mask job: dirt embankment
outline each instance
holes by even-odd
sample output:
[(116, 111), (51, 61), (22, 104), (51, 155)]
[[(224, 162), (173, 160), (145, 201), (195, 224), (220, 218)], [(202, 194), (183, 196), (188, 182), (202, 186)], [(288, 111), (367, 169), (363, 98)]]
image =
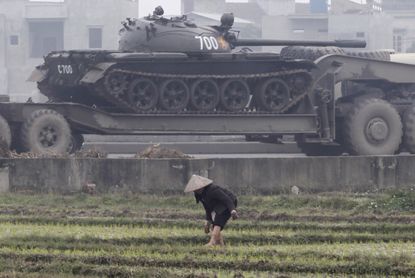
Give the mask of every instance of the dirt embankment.
[(165, 158), (193, 158), (179, 150), (166, 148), (160, 146), (160, 144), (156, 144), (147, 148), (143, 151), (135, 155), (135, 158), (146, 158), (150, 159)]
[[(9, 149), (6, 143), (0, 140), (0, 158), (68, 158), (72, 157), (79, 158), (95, 158), (99, 159), (106, 158), (108, 154), (104, 152), (94, 149), (78, 151), (73, 154), (57, 154), (52, 152), (48, 153), (41, 154), (29, 152), (25, 152), (19, 153), (13, 150), (9, 150)], [(156, 144), (147, 148), (143, 151), (135, 155), (134, 158), (141, 159), (143, 158), (148, 159), (173, 158), (187, 159), (192, 157), (186, 154), (179, 150), (161, 147), (160, 144)]]

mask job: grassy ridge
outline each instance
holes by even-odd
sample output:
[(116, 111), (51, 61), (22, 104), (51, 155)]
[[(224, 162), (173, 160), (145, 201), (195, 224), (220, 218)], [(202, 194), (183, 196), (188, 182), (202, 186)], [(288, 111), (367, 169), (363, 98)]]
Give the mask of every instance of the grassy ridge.
[(240, 198), (241, 219), (230, 222), (224, 232), (227, 247), (223, 249), (203, 247), (209, 237), (203, 233), (203, 212), (201, 206), (195, 204), (192, 196), (89, 196), (85, 195), (63, 196), (47, 195), (31, 196), (15, 194), (0, 196), (0, 277), (70, 277), (74, 276), (91, 277), (218, 277), (322, 277), (367, 276), (371, 277), (388, 276), (414, 277), (415, 271), (415, 200), (413, 191), (376, 194), (349, 195), (261, 196), (244, 196)]

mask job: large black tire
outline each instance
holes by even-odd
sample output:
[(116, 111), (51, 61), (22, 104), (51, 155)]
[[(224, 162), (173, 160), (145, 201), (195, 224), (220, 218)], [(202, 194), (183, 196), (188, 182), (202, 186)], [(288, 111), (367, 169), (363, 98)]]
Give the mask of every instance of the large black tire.
[(10, 148), (11, 142), (11, 132), (10, 127), (5, 118), (0, 115), (0, 140), (3, 142), (0, 142), (2, 144), (6, 144), (6, 148)]
[(335, 47), (322, 47), (300, 46), (289, 46), (283, 48), (280, 53), (281, 57), (287, 59), (305, 59), (313, 61), (323, 56), (330, 54), (334, 54), (345, 55), (345, 51), (341, 48)]
[(80, 150), (81, 150), (82, 146), (84, 142), (84, 138), (82, 134), (72, 134), (70, 144), (68, 148), (68, 153), (72, 154)]
[(360, 99), (356, 100), (352, 109), (344, 119), (343, 138), (345, 146), (350, 154), (357, 155), (392, 155), (398, 150), (402, 140), (403, 129), (400, 116), (396, 109), (390, 104), (382, 99), (374, 98)]
[(349, 56), (351, 56), (365, 58), (376, 60), (389, 61), (390, 61), (390, 52), (386, 51), (379, 50), (377, 51), (348, 51), (345, 53)]
[(410, 152), (411, 154), (415, 154), (415, 106), (412, 106), (406, 110), (403, 116), (404, 135), (403, 138), (403, 147), (404, 147), (406, 151)]
[(23, 149), (34, 153), (45, 154), (63, 154), (67, 153), (71, 143), (71, 131), (68, 123), (62, 115), (53, 110), (47, 109), (41, 109), (43, 110), (38, 110), (32, 113), (28, 119), (23, 124), (21, 132), (21, 137)]
[(10, 96), (8, 95), (0, 95), (0, 102), (10, 102)]

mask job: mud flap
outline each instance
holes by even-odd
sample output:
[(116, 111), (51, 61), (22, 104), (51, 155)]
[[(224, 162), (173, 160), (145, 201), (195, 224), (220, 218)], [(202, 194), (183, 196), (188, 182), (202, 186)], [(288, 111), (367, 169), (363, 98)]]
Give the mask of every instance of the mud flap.
[(104, 77), (105, 73), (111, 66), (115, 65), (115, 63), (101, 63), (96, 65), (90, 70), (89, 70), (81, 80), (81, 83), (90, 84), (96, 83), (99, 80)]

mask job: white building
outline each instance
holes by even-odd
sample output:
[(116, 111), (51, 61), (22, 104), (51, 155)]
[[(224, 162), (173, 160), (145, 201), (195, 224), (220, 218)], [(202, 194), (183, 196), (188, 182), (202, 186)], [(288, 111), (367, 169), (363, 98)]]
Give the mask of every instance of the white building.
[(415, 1), (411, 0), (383, 0), (382, 4), (382, 8), (384, 13), (388, 14), (394, 18), (393, 27), (393, 48), (398, 52), (410, 52), (415, 53)]
[(129, 0), (57, 0), (53, 1), (31, 0), (1, 0), (0, 6), (0, 94), (9, 94), (12, 101), (24, 101), (29, 97), (33, 97), (36, 90), (36, 84), (29, 82), (25, 82), (34, 68), (43, 62), (43, 56), (52, 50), (89, 49), (118, 49), (118, 32), (121, 27), (120, 23), (127, 17), (137, 17), (138, 2)]

